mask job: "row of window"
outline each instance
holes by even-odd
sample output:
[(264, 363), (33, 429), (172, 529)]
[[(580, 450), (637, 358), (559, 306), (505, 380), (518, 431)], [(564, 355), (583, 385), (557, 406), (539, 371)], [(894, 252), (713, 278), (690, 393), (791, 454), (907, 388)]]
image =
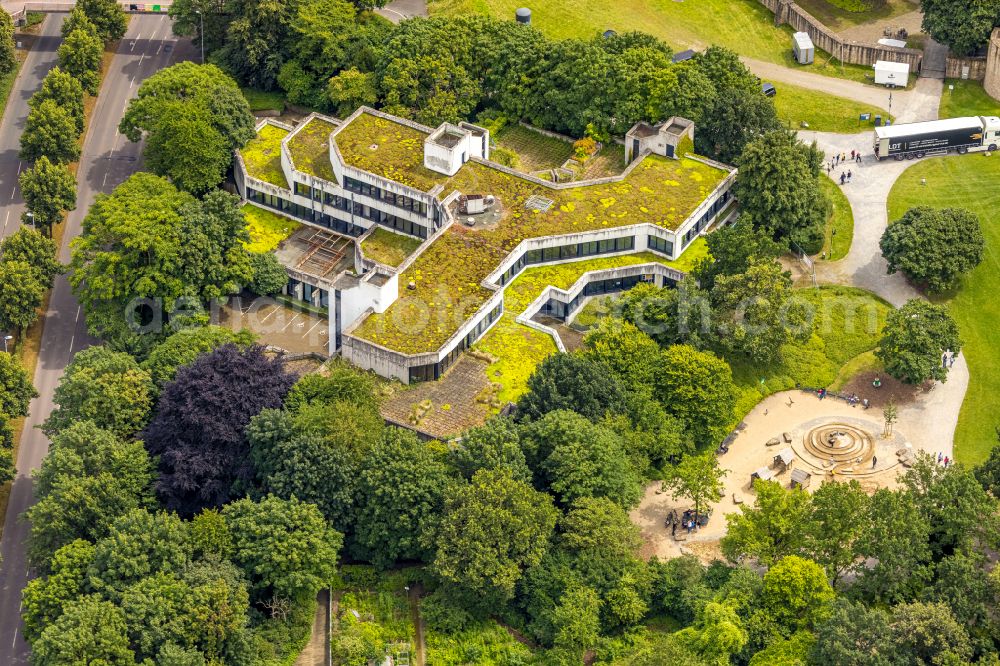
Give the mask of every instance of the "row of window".
[(463, 351), (471, 347), (503, 313), (502, 303), (491, 310), (487, 316), (482, 319), (470, 333), (465, 336), (457, 346), (438, 362), (409, 368), (409, 383), (437, 380), (446, 372)]
[(344, 188), (350, 191), (384, 201), (390, 205), (424, 215), (428, 214), (426, 202), (400, 194), (388, 191), (373, 185), (345, 176), (344, 181)]
[(635, 248), (635, 236), (624, 236), (597, 241), (570, 244), (559, 246), (530, 250), (522, 254), (514, 264), (501, 275), (499, 283), (501, 287), (507, 284), (528, 265), (544, 263), (555, 261), (572, 259), (631, 250)]
[(429, 234), (429, 230), (427, 227), (411, 221), (359, 203), (354, 201), (354, 215), (360, 217), (370, 220), (381, 225), (401, 232), (405, 234), (418, 237), (425, 240)]
[[(587, 298), (591, 296), (625, 291), (632, 288), (640, 283), (655, 283), (656, 276), (652, 274), (646, 274), (620, 278), (613, 278), (592, 281), (585, 286), (581, 293), (568, 303), (563, 302), (557, 299), (551, 299), (539, 310), (540, 314), (563, 320), (571, 316), (583, 302)], [(666, 278), (666, 284), (671, 286), (675, 284), (672, 280)]]
[(658, 236), (648, 235), (647, 238), (647, 248), (660, 252), (672, 258), (674, 243), (670, 240), (664, 239)]
[(685, 247), (708, 226), (712, 219), (721, 211), (731, 198), (731, 191), (727, 190), (710, 206), (707, 209), (695, 225), (685, 233), (683, 240), (683, 246)]
[(346, 220), (343, 220), (277, 196), (257, 191), (252, 188), (247, 188), (247, 199), (261, 205), (272, 208), (303, 220), (314, 223), (340, 233), (354, 237), (360, 236), (367, 229)]
[[(285, 294), (291, 298), (305, 302), (311, 305), (328, 308), (329, 304), (329, 293), (328, 291), (290, 277), (285, 289)], [(298, 289), (300, 285), (302, 290), (300, 294)]]

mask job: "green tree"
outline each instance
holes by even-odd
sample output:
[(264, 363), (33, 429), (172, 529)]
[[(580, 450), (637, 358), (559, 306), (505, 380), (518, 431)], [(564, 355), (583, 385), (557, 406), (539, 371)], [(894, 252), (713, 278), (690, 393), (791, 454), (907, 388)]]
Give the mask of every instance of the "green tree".
[(325, 365), (323, 374), (313, 373), (304, 376), (294, 385), (285, 400), (285, 407), (292, 412), (298, 412), (304, 407), (314, 405), (330, 405), (341, 402), (360, 407), (370, 406), (379, 401), (378, 390), (374, 374), (360, 369), (345, 361), (335, 359)]
[(35, 578), (29, 581), (22, 594), (22, 615), (25, 625), (25, 636), (29, 642), (34, 643), (46, 627), (50, 626), (62, 615), (64, 607), (84, 594), (86, 590), (86, 574), (94, 555), (94, 545), (80, 538), (64, 546), (55, 552), (50, 567), (51, 573), (47, 576)]
[[(651, 385), (659, 368), (660, 349), (656, 341), (630, 321), (609, 317), (602, 319), (598, 325), (587, 333), (584, 339), (584, 356), (611, 369), (616, 377), (631, 388), (638, 389)], [(638, 285), (622, 298), (630, 298), (635, 290), (652, 285)]]
[(17, 67), (17, 61), (13, 36), (14, 34), (14, 26), (10, 13), (5, 16), (0, 16), (0, 76), (5, 76), (14, 71)]
[(993, 28), (1000, 24), (1000, 0), (921, 0), (921, 9), (923, 13), (922, 30), (939, 42), (948, 46), (956, 55), (963, 56), (974, 55), (976, 51), (986, 44)]
[(109, 533), (95, 544), (94, 558), (88, 570), (88, 582), (90, 587), (112, 601), (120, 602), (125, 589), (147, 577), (159, 573), (168, 573), (182, 571), (191, 562), (191, 547), (187, 532), (187, 525), (175, 514), (162, 511), (154, 512), (141, 508), (132, 510), (118, 517), (111, 526)]
[(727, 666), (730, 662), (731, 656), (739, 652), (748, 642), (749, 636), (732, 604), (712, 601), (706, 604), (700, 611), (695, 624), (676, 633), (679, 640), (687, 644), (709, 664), (716, 666)]
[(179, 368), (192, 362), (200, 355), (231, 343), (244, 347), (251, 345), (255, 339), (254, 333), (245, 329), (238, 332), (219, 326), (210, 326), (186, 328), (172, 334), (154, 348), (140, 366), (147, 372), (158, 389), (173, 380)]
[(358, 500), (355, 527), (355, 539), (367, 558), (380, 568), (387, 568), (398, 560), (430, 560), (433, 556), (433, 532), (446, 498), (451, 491), (452, 479), (441, 457), (410, 431), (390, 427), (381, 442), (377, 443), (361, 463), (356, 496)]
[(81, 4), (75, 4), (61, 26), (61, 32), (63, 39), (77, 29), (82, 29), (92, 35), (98, 36), (97, 28), (88, 16)]
[(858, 542), (858, 549), (861, 557), (854, 570), (858, 577), (852, 588), (852, 593), (865, 600), (889, 603), (914, 599), (922, 590), (931, 577), (931, 553), (929, 543), (929, 528), (910, 493), (881, 489), (871, 497), (867, 515), (863, 517), (865, 529)]
[(889, 613), (880, 608), (869, 608), (860, 603), (853, 603), (846, 598), (840, 597), (833, 601), (828, 614), (815, 628), (816, 641), (810, 655), (811, 662), (821, 666), (893, 666), (897, 664), (891, 644), (892, 638), (889, 627), (890, 619)]
[(553, 354), (546, 358), (534, 371), (527, 381), (529, 392), (522, 397), (518, 404), (518, 416), (525, 420), (537, 419), (552, 411), (563, 409), (573, 410), (592, 421), (600, 420), (606, 412), (623, 413), (625, 408), (625, 389), (604, 366), (578, 354)]
[(733, 381), (731, 369), (727, 363), (710, 352), (703, 352), (686, 345), (674, 345), (665, 350), (657, 380), (655, 397), (672, 413), (686, 424), (687, 429), (697, 446), (714, 448), (724, 437), (726, 428), (733, 420), (736, 398), (736, 387)]
[(296, 499), (284, 500), (269, 495), (259, 502), (244, 499), (226, 505), (222, 511), (233, 537), (233, 561), (248, 573), (252, 588), (259, 593), (269, 592), (278, 597), (292, 599), (313, 598), (318, 590), (329, 584), (334, 576), (339, 552), (343, 542), (343, 535), (327, 526), (319, 510), (313, 505), (301, 502)]
[(123, 352), (115, 352), (101, 345), (79, 351), (67, 367), (54, 393), (55, 408), (43, 425), (43, 430), (51, 436), (78, 421), (91, 420), (99, 427), (109, 430), (122, 438), (132, 437), (144, 427), (151, 413), (153, 387), (149, 374), (140, 367), (133, 357)]
[(262, 254), (250, 254), (250, 260), (252, 275), (249, 285), (250, 289), (259, 295), (268, 296), (279, 294), (288, 282), (289, 276), (285, 268), (273, 253), (264, 253)]
[[(30, 402), (38, 394), (31, 382), (30, 376), (16, 357), (7, 352), (0, 352), (0, 413), (4, 418), (0, 420), (27, 416)], [(0, 438), (0, 443), (4, 443), (6, 437)]]
[(562, 595), (559, 605), (554, 609), (553, 622), (555, 627), (554, 648), (573, 655), (577, 661), (582, 661), (584, 652), (595, 645), (599, 636), (600, 626), (599, 614), (601, 602), (595, 590), (585, 587), (576, 587), (568, 590)]
[(748, 222), (758, 229), (763, 229), (796, 252), (816, 253), (822, 245), (823, 229), (830, 204), (820, 189), (819, 170), (823, 158), (815, 146), (808, 146), (800, 142), (794, 133), (785, 131), (769, 133), (748, 143), (736, 163), (740, 170), (734, 192), (741, 202), (741, 220)]
[(775, 563), (764, 575), (763, 602), (766, 610), (787, 635), (801, 629), (810, 629), (826, 616), (829, 603), (833, 601), (835, 593), (827, 580), (826, 574), (822, 567), (813, 561), (792, 555), (783, 558)]
[[(973, 472), (976, 478), (986, 491), (990, 493), (994, 498), (1000, 499), (1000, 446), (995, 444), (991, 449), (988, 458), (973, 470)], [(1000, 428), (997, 428), (996, 433), (998, 442), (1000, 442)]]
[(746, 273), (753, 262), (777, 259), (783, 252), (783, 248), (766, 233), (750, 224), (734, 224), (721, 228), (705, 237), (709, 252), (709, 256), (703, 259), (695, 269), (694, 274), (702, 288), (710, 291), (715, 283), (715, 279), (720, 276), (731, 276)]
[(102, 600), (96, 595), (89, 595), (67, 604), (61, 616), (52, 624), (47, 626), (32, 645), (32, 663), (36, 666), (63, 666), (67, 664), (100, 664), (110, 666), (134, 666), (135, 656), (129, 645), (124, 612), (113, 604)]
[(443, 122), (458, 122), (468, 117), (477, 105), (481, 94), (480, 86), (468, 73), (465, 68), (443, 56), (424, 55), (413, 58), (394, 58), (385, 69), (381, 83), (386, 111), (405, 118), (409, 118), (430, 126), (435, 126)]
[(93, 96), (97, 95), (100, 87), (101, 79), (101, 65), (103, 53), (103, 46), (99, 38), (84, 29), (77, 29), (66, 36), (59, 47), (58, 52), (59, 67), (80, 82), (84, 91)]
[(971, 653), (968, 634), (956, 620), (947, 606), (943, 604), (927, 603), (913, 603), (897, 605), (893, 610), (890, 631), (894, 638), (894, 646), (900, 656), (908, 663), (920, 666), (930, 666), (934, 664), (962, 664), (971, 663)]
[(64, 214), (76, 208), (76, 180), (72, 173), (64, 164), (53, 164), (46, 155), (41, 155), (33, 166), (23, 171), (19, 177), (19, 182), (26, 205), (33, 217), (24, 219), (40, 226), (50, 237), (52, 226), (62, 221)]
[(24, 331), (37, 320), (46, 289), (42, 283), (38, 272), (27, 262), (20, 260), (0, 261), (0, 330), (9, 331)]
[(666, 469), (663, 484), (663, 490), (671, 492), (673, 499), (682, 498), (694, 503), (696, 514), (701, 514), (702, 508), (718, 499), (723, 490), (722, 479), (727, 473), (718, 466), (718, 461), (713, 452), (706, 452), (702, 454), (685, 456), (678, 464)]
[(511, 599), (525, 570), (539, 563), (547, 550), (558, 513), (548, 495), (536, 491), (524, 482), (515, 480), (507, 470), (479, 470), (469, 485), (459, 488), (448, 500), (437, 535), (437, 550), (432, 569), (437, 576), (479, 598), (484, 604)]
[(771, 566), (784, 557), (799, 553), (804, 545), (805, 529), (811, 513), (811, 496), (800, 488), (791, 490), (784, 489), (779, 482), (755, 480), (753, 486), (756, 496), (756, 502), (752, 508), (746, 505), (740, 506), (740, 512), (726, 515), (728, 527), (727, 532), (721, 543), (723, 552), (729, 560), (736, 561), (743, 557), (753, 557), (766, 566)]
[(979, 265), (983, 258), (985, 243), (978, 218), (974, 213), (962, 208), (935, 209), (927, 206), (920, 206), (909, 210), (885, 230), (880, 242), (880, 247), (888, 265), (888, 273), (903, 272), (912, 281), (926, 286), (931, 293), (955, 289), (960, 283), (961, 277)]
[(929, 601), (942, 603), (949, 608), (957, 620), (969, 633), (973, 649), (977, 658), (997, 653), (997, 639), (1000, 635), (1000, 625), (993, 611), (1000, 602), (1000, 574), (983, 575), (990, 565), (984, 552), (970, 548), (959, 550), (939, 562), (936, 569), (936, 580), (926, 596)]
[(728, 351), (744, 357), (756, 364), (770, 364), (780, 357), (782, 345), (793, 340), (805, 341), (811, 333), (810, 321), (802, 308), (797, 307), (792, 295), (790, 274), (784, 271), (778, 262), (771, 260), (751, 260), (746, 272), (733, 275), (718, 275), (712, 291), (712, 300), (715, 307), (714, 314), (719, 333), (719, 344)]
[[(46, 100), (52, 100), (58, 106), (71, 111), (71, 114), (75, 120), (78, 134), (84, 130), (84, 90), (80, 81), (71, 74), (57, 66), (50, 70), (43, 80), (41, 88), (29, 98), (29, 107), (33, 108)], [(70, 16), (76, 14), (78, 10), (74, 9)], [(68, 23), (68, 18), (63, 27)]]
[(858, 556), (858, 542), (866, 525), (858, 517), (867, 514), (869, 498), (857, 481), (853, 480), (848, 483), (824, 483), (811, 496), (812, 513), (804, 525), (804, 552), (814, 561), (824, 567), (828, 577), (834, 586), (855, 562)]
[(53, 162), (62, 163), (71, 162), (79, 158), (80, 150), (78, 139), (77, 122), (73, 115), (72, 109), (59, 106), (54, 100), (48, 99), (34, 106), (29, 112), (21, 138), (20, 158), (27, 161), (34, 161), (45, 155)]
[(7, 238), (0, 245), (0, 261), (24, 261), (34, 268), (37, 273), (42, 284), (47, 288), (51, 288), (55, 277), (63, 271), (63, 266), (57, 261), (57, 254), (58, 248), (53, 240), (32, 229), (22, 227)]
[(946, 381), (948, 371), (942, 359), (942, 353), (949, 349), (956, 354), (962, 345), (957, 325), (943, 305), (932, 304), (918, 299), (912, 299), (901, 307), (889, 313), (875, 355), (890, 375), (907, 383), (916, 384), (929, 380)]
[(685, 344), (700, 349), (706, 347), (713, 339), (710, 303), (707, 292), (689, 275), (679, 282), (675, 288), (660, 288), (647, 284), (640, 284), (624, 293), (618, 304), (623, 319), (633, 324), (662, 346)]
[(478, 470), (485, 469), (508, 469), (516, 480), (531, 482), (531, 472), (527, 466), (526, 459), (520, 444), (520, 436), (517, 426), (511, 419), (504, 417), (496, 417), (487, 421), (484, 425), (467, 430), (463, 435), (461, 443), (449, 448), (448, 461), (464, 478), (471, 479)]
[(244, 97), (235, 82), (216, 66), (182, 62), (154, 74), (141, 85), (136, 98), (131, 101), (119, 125), (119, 129), (129, 140), (137, 142), (145, 135), (147, 142), (144, 154), (150, 165), (158, 174), (169, 176), (178, 187), (196, 193), (207, 191), (220, 182), (231, 162), (233, 151), (242, 147), (254, 136), (254, 118)]
[(361, 106), (372, 106), (378, 102), (378, 94), (373, 73), (360, 71), (354, 67), (344, 70), (329, 79), (327, 87), (327, 97), (338, 115), (345, 117)]
[(758, 91), (737, 90), (728, 94), (718, 95), (712, 105), (707, 109), (695, 135), (695, 147), (698, 153), (708, 156), (728, 164), (734, 164), (740, 157), (746, 145), (758, 138), (783, 128), (772, 103)]
[(100, 38), (105, 42), (109, 42), (123, 38), (127, 28), (127, 17), (121, 5), (114, 0), (78, 0), (77, 5), (94, 25)]

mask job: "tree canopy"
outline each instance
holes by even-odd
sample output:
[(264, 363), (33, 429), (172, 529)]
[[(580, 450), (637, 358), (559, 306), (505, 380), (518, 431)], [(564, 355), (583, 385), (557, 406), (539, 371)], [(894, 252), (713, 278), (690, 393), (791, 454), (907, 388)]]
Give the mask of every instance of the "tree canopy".
[(962, 345), (957, 326), (945, 307), (914, 298), (898, 309), (889, 313), (875, 354), (890, 375), (904, 382), (914, 384), (929, 380), (946, 381), (948, 370), (942, 358), (946, 349), (958, 354)]
[(986, 44), (993, 28), (1000, 25), (1000, 0), (921, 0), (922, 20), (922, 29), (937, 41), (948, 46), (956, 55), (963, 56), (974, 55), (976, 51)]
[(965, 209), (957, 208), (936, 209), (924, 206), (909, 209), (898, 221), (889, 225), (882, 237), (880, 246), (890, 274), (900, 271), (916, 283), (924, 285), (933, 293), (953, 289), (958, 286), (962, 275), (970, 271), (980, 264), (983, 258), (985, 244), (978, 217)]

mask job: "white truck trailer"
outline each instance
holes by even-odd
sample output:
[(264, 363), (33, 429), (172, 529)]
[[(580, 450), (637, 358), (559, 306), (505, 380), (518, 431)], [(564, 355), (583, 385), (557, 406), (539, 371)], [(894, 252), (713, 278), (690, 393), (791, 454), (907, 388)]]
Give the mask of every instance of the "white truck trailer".
[(961, 154), (980, 151), (995, 151), (1000, 149), (1000, 118), (993, 116), (975, 116), (878, 127), (874, 129), (874, 153), (879, 160), (891, 157), (897, 160), (920, 158), (929, 153), (943, 154), (953, 150)]

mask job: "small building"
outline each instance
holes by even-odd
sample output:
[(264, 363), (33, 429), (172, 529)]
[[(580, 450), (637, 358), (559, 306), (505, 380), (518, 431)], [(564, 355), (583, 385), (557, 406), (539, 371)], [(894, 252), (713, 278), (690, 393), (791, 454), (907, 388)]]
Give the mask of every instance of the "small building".
[(647, 150), (654, 154), (672, 158), (677, 156), (677, 149), (682, 139), (686, 137), (690, 139), (693, 148), (694, 138), (694, 122), (681, 117), (672, 117), (664, 122), (654, 125), (641, 121), (635, 124), (627, 133), (625, 139), (629, 162), (634, 160)]
[(815, 55), (815, 47), (808, 33), (804, 32), (797, 32), (793, 34), (793, 53), (796, 60), (800, 64), (813, 64)]
[(803, 488), (808, 488), (811, 482), (811, 474), (804, 469), (798, 468), (791, 471), (791, 487), (794, 488), (798, 487)]
[(759, 468), (751, 474), (750, 482), (751, 486), (756, 478), (764, 481), (768, 481), (773, 479), (775, 475), (772, 469), (765, 466)]
[(879, 60), (874, 64), (875, 80), (876, 84), (885, 85), (890, 88), (899, 87), (906, 87), (908, 82), (909, 68), (909, 64), (896, 62)]
[(772, 465), (776, 471), (777, 474), (780, 474), (791, 468), (795, 460), (795, 455), (793, 451), (790, 447), (785, 447), (774, 456)]

